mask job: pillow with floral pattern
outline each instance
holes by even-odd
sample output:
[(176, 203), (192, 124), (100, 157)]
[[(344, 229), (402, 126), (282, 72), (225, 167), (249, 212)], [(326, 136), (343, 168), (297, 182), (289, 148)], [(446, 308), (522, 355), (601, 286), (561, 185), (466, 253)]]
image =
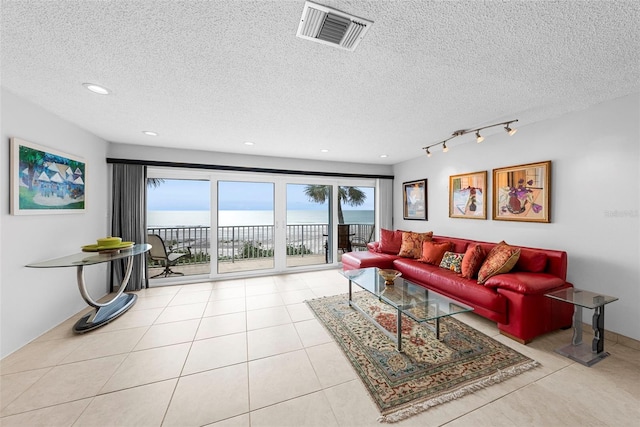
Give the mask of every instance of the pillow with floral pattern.
[(448, 251), (444, 253), (441, 263), (440, 261), (440, 267), (453, 271), (457, 273), (461, 273), (461, 267), (464, 255), (463, 253), (457, 253)]
[(398, 256), (410, 258), (418, 259), (422, 257), (423, 242), (427, 241), (431, 241), (433, 235), (432, 231), (426, 233), (404, 232), (402, 234), (402, 242), (400, 250)]

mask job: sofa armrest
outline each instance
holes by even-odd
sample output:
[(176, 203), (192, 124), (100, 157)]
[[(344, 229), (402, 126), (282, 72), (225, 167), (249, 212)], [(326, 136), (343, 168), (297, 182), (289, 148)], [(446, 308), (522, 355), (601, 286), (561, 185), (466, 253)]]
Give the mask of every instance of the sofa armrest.
[(500, 274), (492, 277), (484, 283), (484, 287), (506, 289), (526, 295), (538, 294), (542, 294), (559, 287), (565, 285), (565, 281), (559, 277), (544, 273), (518, 272), (510, 272), (512, 273)]

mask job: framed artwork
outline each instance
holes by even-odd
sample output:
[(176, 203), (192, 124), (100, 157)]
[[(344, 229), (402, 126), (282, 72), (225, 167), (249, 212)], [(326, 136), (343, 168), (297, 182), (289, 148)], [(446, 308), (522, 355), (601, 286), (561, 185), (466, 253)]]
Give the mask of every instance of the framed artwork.
[(10, 174), (11, 188), (11, 214), (16, 215), (82, 213), (86, 210), (85, 196), (86, 164), (83, 159), (16, 138), (11, 138), (11, 163)]
[(449, 217), (454, 218), (487, 219), (487, 171), (482, 171), (478, 172), (450, 176), (449, 181)]
[(405, 182), (402, 184), (403, 194), (403, 218), (407, 220), (427, 220), (427, 179), (417, 180), (418, 181)]
[(536, 222), (550, 223), (551, 160), (543, 162), (527, 164), (502, 168), (493, 170), (493, 192), (494, 196), (493, 219), (498, 220)]

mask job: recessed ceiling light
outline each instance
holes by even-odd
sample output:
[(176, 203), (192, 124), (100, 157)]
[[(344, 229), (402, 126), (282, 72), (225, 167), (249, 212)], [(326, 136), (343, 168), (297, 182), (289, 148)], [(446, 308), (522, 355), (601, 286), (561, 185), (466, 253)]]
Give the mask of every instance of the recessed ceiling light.
[(252, 146), (255, 144), (253, 142), (247, 141), (243, 143), (245, 144), (243, 145)]
[(330, 151), (327, 149), (322, 149), (320, 150), (322, 153), (326, 153)]
[(159, 134), (155, 132), (151, 131), (143, 131), (142, 133), (148, 136), (158, 136)]
[(107, 95), (111, 93), (112, 92), (108, 89), (102, 86), (90, 83), (83, 83), (83, 86), (92, 92), (102, 95)]
[(380, 158), (386, 158), (389, 156), (387, 154), (384, 154), (380, 155)]

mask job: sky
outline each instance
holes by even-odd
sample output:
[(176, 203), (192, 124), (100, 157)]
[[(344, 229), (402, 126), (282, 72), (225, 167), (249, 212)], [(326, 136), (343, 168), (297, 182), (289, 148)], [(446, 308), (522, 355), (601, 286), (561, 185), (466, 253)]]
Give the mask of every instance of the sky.
[[(210, 181), (182, 180), (166, 179), (157, 187), (148, 187), (147, 192), (147, 209), (152, 211), (163, 210), (171, 210), (175, 211), (186, 210), (211, 210)], [(274, 183), (262, 183), (219, 181), (218, 194), (221, 210), (272, 210), (274, 206)], [(305, 184), (288, 184), (287, 189), (287, 209), (294, 210), (326, 209), (326, 204), (311, 203), (304, 193)], [(374, 210), (374, 187), (360, 187), (367, 195), (367, 199), (363, 205), (357, 207), (345, 206), (344, 210)]]

